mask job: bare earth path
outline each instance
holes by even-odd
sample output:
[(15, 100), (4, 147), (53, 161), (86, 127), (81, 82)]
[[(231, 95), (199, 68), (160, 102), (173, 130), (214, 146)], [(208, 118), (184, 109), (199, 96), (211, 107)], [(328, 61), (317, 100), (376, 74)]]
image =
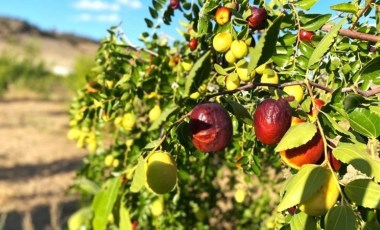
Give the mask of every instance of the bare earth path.
[[(7, 213), (4, 230), (19, 229), (29, 230), (34, 229), (63, 229), (69, 215), (77, 208), (76, 197), (67, 194), (67, 189), (73, 181), (76, 169), (81, 165), (84, 152), (76, 148), (74, 142), (67, 140), (66, 135), (68, 128), (68, 104), (61, 102), (7, 98), (0, 101), (0, 218)], [(1, 230), (1, 219), (0, 220), (0, 230)]]

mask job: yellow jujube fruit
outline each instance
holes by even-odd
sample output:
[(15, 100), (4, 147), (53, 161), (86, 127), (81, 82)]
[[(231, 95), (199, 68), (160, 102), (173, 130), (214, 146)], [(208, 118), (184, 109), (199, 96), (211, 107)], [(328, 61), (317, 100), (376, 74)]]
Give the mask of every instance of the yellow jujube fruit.
[(110, 154), (106, 156), (104, 160), (104, 162), (105, 166), (110, 167), (112, 164), (114, 160), (114, 156), (111, 154)]
[(136, 118), (134, 114), (130, 113), (127, 113), (123, 116), (121, 124), (123, 128), (127, 131), (131, 131), (133, 128), (135, 124), (136, 120)]
[(146, 184), (147, 188), (155, 193), (160, 194), (168, 193), (173, 190), (177, 183), (177, 168), (176, 164), (172, 158), (167, 152), (157, 151), (148, 156), (146, 160), (147, 164), (146, 165)]
[(155, 105), (149, 112), (148, 117), (149, 115), (149, 120), (152, 122), (158, 119), (161, 114), (161, 109), (159, 105)]
[(241, 203), (243, 203), (245, 199), (246, 193), (246, 191), (242, 189), (237, 189), (235, 192), (234, 197), (236, 202)]
[(230, 48), (232, 41), (232, 35), (228, 32), (221, 32), (217, 34), (216, 34), (214, 38), (213, 39), (213, 48), (218, 52), (222, 53), (227, 52)]
[(297, 101), (299, 103), (302, 101), (304, 94), (302, 86), (298, 85), (293, 85), (289, 86), (284, 87), (284, 89), (282, 90), (290, 96), (293, 96), (296, 102)]
[(325, 182), (317, 192), (310, 198), (304, 202), (299, 205), (299, 209), (305, 213), (311, 216), (319, 216), (323, 215), (335, 205), (340, 194), (338, 184), (331, 170), (326, 169), (327, 176)]
[(150, 210), (153, 216), (161, 216), (163, 212), (164, 208), (164, 202), (162, 198), (161, 197), (152, 202), (151, 207), (150, 205)]
[[(260, 82), (263, 83), (278, 84), (279, 82), (278, 73), (271, 69), (267, 69), (265, 70), (264, 70), (263, 74), (262, 74)], [(262, 87), (265, 89), (268, 89), (268, 87), (266, 86)]]
[(233, 90), (239, 87), (240, 85), (240, 80), (237, 74), (229, 74), (228, 76), (227, 74), (225, 81), (226, 89), (229, 90)]

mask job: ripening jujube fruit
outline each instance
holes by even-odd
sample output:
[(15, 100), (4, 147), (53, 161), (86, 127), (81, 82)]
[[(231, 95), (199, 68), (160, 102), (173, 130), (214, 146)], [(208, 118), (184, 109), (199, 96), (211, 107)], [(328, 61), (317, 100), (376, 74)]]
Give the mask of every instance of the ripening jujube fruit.
[(267, 18), (267, 13), (265, 9), (263, 8), (259, 8), (252, 6), (251, 8), (250, 6), (251, 14), (247, 19), (249, 27), (254, 30), (261, 29), (264, 27), (264, 24)]
[(305, 213), (311, 216), (319, 216), (323, 215), (335, 205), (340, 194), (339, 190), (338, 183), (334, 177), (333, 173), (329, 169), (325, 169), (326, 171), (326, 178), (323, 184), (315, 194), (310, 198), (303, 202), (299, 205), (299, 209)]
[(192, 139), (192, 142), (197, 149), (203, 152), (216, 152), (222, 150), (230, 143), (232, 135), (232, 121), (228, 113), (220, 104), (213, 102), (208, 102), (199, 104), (193, 108), (192, 112), (191, 112), (189, 125)]
[(255, 111), (253, 116), (254, 122), (254, 129), (256, 136), (260, 142), (270, 145), (277, 144), (281, 139), (289, 128), (291, 124), (291, 119), (292, 115), (291, 108), (289, 104), (286, 100), (282, 99), (277, 100), (271, 99), (266, 99), (258, 105)]
[(220, 25), (224, 25), (230, 21), (231, 14), (231, 10), (229, 8), (222, 6), (217, 9), (215, 13), (215, 21)]

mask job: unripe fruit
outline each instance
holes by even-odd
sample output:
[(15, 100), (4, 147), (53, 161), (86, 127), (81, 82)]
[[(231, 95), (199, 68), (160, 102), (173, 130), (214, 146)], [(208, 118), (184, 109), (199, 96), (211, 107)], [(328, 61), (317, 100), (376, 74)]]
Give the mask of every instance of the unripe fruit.
[(150, 210), (153, 216), (157, 216), (155, 217), (161, 216), (164, 210), (164, 202), (162, 198), (161, 197), (152, 202), (151, 207), (150, 205)]
[(217, 34), (216, 34), (214, 38), (213, 39), (213, 48), (218, 52), (223, 53), (229, 50), (232, 42), (232, 35), (228, 32), (221, 32)]
[(127, 131), (131, 131), (133, 128), (135, 124), (136, 120), (136, 118), (134, 114), (130, 113), (126, 113), (123, 117), (121, 123), (122, 127)]
[(236, 59), (231, 50), (228, 50), (225, 55), (225, 60), (230, 64), (234, 64), (236, 61)]
[(226, 89), (229, 90), (233, 90), (239, 87), (240, 85), (240, 80), (237, 74), (229, 74), (228, 76), (227, 74), (225, 81)]
[(312, 37), (314, 36), (314, 32), (303, 30), (305, 29), (301, 29), (299, 32), (299, 38), (301, 41), (310, 42), (312, 41)]
[[(265, 69), (261, 77), (260, 81), (261, 83), (278, 84), (279, 82), (278, 73), (271, 69)], [(264, 89), (268, 89), (268, 87), (266, 86), (261, 87)]]
[(234, 55), (236, 59), (240, 59), (244, 57), (248, 54), (248, 49), (247, 45), (244, 41), (240, 40), (234, 40), (231, 44), (231, 45), (230, 49), (233, 54)]
[(152, 122), (158, 119), (161, 114), (161, 109), (159, 105), (155, 105), (149, 112), (148, 117), (149, 115), (149, 120)]
[(114, 159), (112, 163), (112, 166), (116, 168), (117, 167), (120, 165), (120, 161), (118, 159)]
[(257, 72), (253, 71), (249, 74), (248, 73), (248, 63), (244, 63), (244, 64), (240, 66), (236, 66), (236, 70), (238, 77), (239, 75), (240, 80), (247, 82), (251, 81), (254, 77), (256, 73)]
[(317, 132), (312, 139), (305, 144), (295, 148), (290, 149), (283, 151), (280, 152), (281, 158), (285, 164), (293, 168), (298, 169), (303, 165), (306, 164), (313, 164), (317, 163), (323, 154), (324, 152), (324, 145), (323, 140), (319, 132)]
[(299, 209), (305, 213), (311, 216), (322, 216), (335, 205), (340, 194), (339, 190), (338, 183), (334, 177), (333, 173), (330, 170), (326, 169), (326, 179), (324, 183), (318, 191), (310, 198), (304, 202), (299, 205)]
[(146, 160), (147, 164), (146, 171), (146, 187), (155, 193), (160, 194), (164, 194), (169, 192), (173, 190), (176, 185), (177, 181), (177, 167), (174, 161), (170, 155), (165, 152), (158, 151), (148, 156)]
[(259, 141), (265, 144), (271, 145), (276, 144), (279, 142), (289, 128), (291, 124), (291, 108), (289, 104), (286, 100), (281, 99), (277, 101), (273, 99), (266, 99), (258, 105), (255, 111), (253, 116), (254, 122), (254, 130)]
[(231, 14), (231, 10), (229, 8), (225, 7), (220, 7), (216, 10), (215, 17), (216, 22), (220, 25), (224, 25), (230, 21)]
[(313, 98), (314, 106), (312, 102), (311, 107), (311, 108), (309, 112), (308, 111), (308, 115), (310, 119), (312, 122), (316, 120), (319, 113), (321, 109), (324, 105), (325, 104), (323, 100), (316, 98), (318, 99), (314, 99)]
[(186, 71), (190, 71), (193, 65), (193, 63), (192, 62), (188, 62), (182, 61), (181, 64), (182, 68)]
[(199, 41), (195, 38), (191, 38), (193, 39), (190, 39), (188, 46), (191, 51), (193, 51), (197, 48), (198, 42)]
[(192, 142), (197, 149), (203, 152), (216, 152), (222, 150), (230, 143), (232, 135), (232, 121), (228, 113), (220, 104), (212, 102), (209, 102), (200, 104), (193, 108), (190, 118), (189, 126), (192, 137)]
[(256, 73), (260, 74), (261, 76), (264, 72), (264, 70), (268, 69), (270, 65), (266, 63), (263, 64), (259, 66), (255, 69)]
[(170, 0), (170, 4), (169, 4), (172, 9), (175, 10), (179, 8), (180, 0)]
[(235, 192), (234, 197), (236, 202), (239, 203), (243, 203), (245, 199), (246, 195), (246, 191), (242, 189), (237, 189)]
[(267, 18), (267, 13), (265, 9), (264, 8), (250, 7), (251, 13), (251, 15), (247, 18), (248, 24), (249, 27), (254, 30), (261, 29), (264, 27), (264, 24)]
[(194, 99), (194, 100), (199, 98), (200, 97), (200, 93), (199, 92), (195, 92), (189, 95), (191, 96), (188, 96), (192, 99)]
[(289, 95), (294, 97), (294, 98), (299, 104), (302, 100), (304, 95), (304, 92), (302, 86), (298, 85), (292, 85), (290, 86), (285, 86), (283, 90), (283, 91)]
[(104, 163), (106, 167), (110, 167), (112, 164), (114, 160), (114, 156), (111, 154), (110, 154), (106, 156), (104, 160)]

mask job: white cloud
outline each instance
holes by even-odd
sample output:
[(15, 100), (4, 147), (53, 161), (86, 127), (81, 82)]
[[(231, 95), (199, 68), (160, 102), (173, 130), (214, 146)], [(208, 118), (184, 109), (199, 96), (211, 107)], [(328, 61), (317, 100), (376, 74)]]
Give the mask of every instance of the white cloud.
[(142, 7), (142, 3), (141, 0), (117, 0), (118, 3), (122, 5), (124, 5), (130, 8), (135, 9), (140, 9)]
[(77, 17), (75, 18), (79, 21), (90, 22), (88, 21), (106, 22), (114, 23), (116, 22), (120, 22), (121, 20), (119, 16), (120, 15), (114, 14), (105, 14), (93, 15), (86, 13), (82, 13), (84, 14), (81, 14)]
[(99, 11), (103, 10), (118, 11), (120, 8), (120, 4), (116, 3), (117, 2), (111, 3), (110, 3), (100, 0), (80, 0), (74, 4), (74, 8), (82, 10), (94, 10)]

